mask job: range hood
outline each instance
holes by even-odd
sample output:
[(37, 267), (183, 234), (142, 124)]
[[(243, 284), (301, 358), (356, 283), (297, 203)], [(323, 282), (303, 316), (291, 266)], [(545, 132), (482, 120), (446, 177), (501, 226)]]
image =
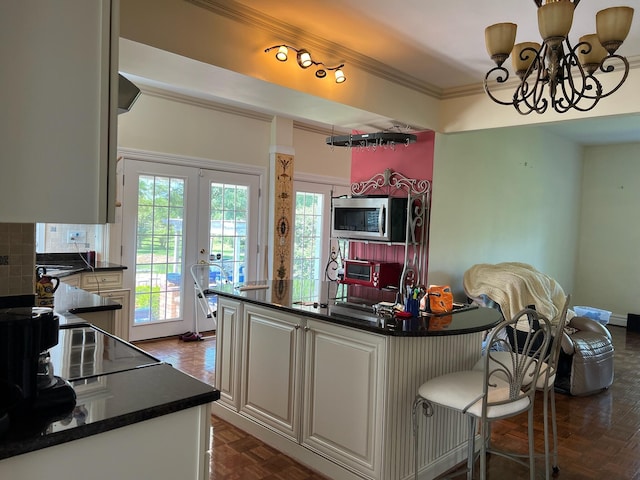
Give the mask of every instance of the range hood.
[(118, 114), (120, 114), (128, 112), (140, 94), (140, 89), (124, 76), (120, 74), (118, 76), (119, 80), (118, 91)]

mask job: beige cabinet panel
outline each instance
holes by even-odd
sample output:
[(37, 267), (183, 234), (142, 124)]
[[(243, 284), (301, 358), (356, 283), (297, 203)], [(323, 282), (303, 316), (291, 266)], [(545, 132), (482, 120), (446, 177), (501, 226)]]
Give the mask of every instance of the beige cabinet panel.
[(386, 341), (384, 337), (309, 319), (305, 339), (305, 373), (304, 384), (303, 445), (337, 460), (365, 474), (379, 479), (382, 457), (382, 417), (384, 397), (384, 362)]
[(117, 135), (119, 0), (100, 0), (86, 1), (68, 0), (44, 1), (25, 0), (2, 3), (0, 22), (3, 40), (0, 44), (0, 58), (9, 59), (2, 72), (3, 107), (0, 113), (0, 144), (3, 150), (3, 172), (0, 178), (0, 204), (12, 206), (2, 210), (2, 221), (7, 222), (101, 223), (113, 221), (115, 209), (115, 170)]
[(63, 276), (65, 277), (60, 277), (60, 281), (61, 281), (70, 286), (79, 288), (81, 283), (81, 274), (73, 274), (75, 275)]
[(121, 289), (119, 290), (104, 291), (99, 294), (103, 297), (108, 298), (122, 305), (122, 309), (114, 310), (114, 335), (128, 342), (129, 337), (130, 299), (130, 289)]
[(288, 315), (273, 309), (263, 308), (245, 303), (243, 319), (243, 365), (241, 389), (241, 412), (276, 430), (295, 441), (299, 439), (299, 424), (301, 364), (301, 318), (293, 315)]
[(81, 276), (81, 283), (80, 288), (92, 292), (116, 289), (122, 288), (123, 278), (123, 274), (121, 270), (116, 271), (105, 271), (83, 272)]
[(216, 351), (216, 385), (220, 392), (220, 398), (218, 402), (223, 403), (235, 411), (239, 411), (240, 397), (240, 369), (241, 361), (242, 309), (243, 303), (224, 298), (219, 298), (217, 312)]

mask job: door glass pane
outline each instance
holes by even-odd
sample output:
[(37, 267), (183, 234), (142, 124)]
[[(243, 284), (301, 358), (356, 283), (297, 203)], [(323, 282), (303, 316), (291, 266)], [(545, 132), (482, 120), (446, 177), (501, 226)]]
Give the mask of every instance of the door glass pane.
[(135, 311), (134, 324), (141, 324), (181, 318), (180, 296), (183, 260), (184, 179), (152, 175), (140, 175), (138, 183), (138, 195), (135, 279)]
[(327, 260), (322, 258), (322, 231), (324, 194), (305, 192), (296, 192), (294, 227), (294, 243), (293, 278), (305, 278), (313, 280), (318, 280), (322, 278), (322, 266)]
[[(246, 186), (211, 182), (210, 187), (210, 216), (209, 243), (210, 261), (218, 263), (224, 271), (222, 280), (226, 280), (230, 282), (244, 282), (247, 257), (247, 236), (248, 200), (249, 188)], [(212, 278), (216, 282), (219, 278)], [(216, 275), (214, 268), (212, 272)]]

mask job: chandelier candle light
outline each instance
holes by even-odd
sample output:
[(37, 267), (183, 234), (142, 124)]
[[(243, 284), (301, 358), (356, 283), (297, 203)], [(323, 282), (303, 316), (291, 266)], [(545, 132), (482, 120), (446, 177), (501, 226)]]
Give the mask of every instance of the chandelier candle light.
[(342, 69), (345, 64), (341, 64), (334, 67), (328, 67), (322, 62), (313, 60), (310, 53), (305, 49), (299, 49), (286, 45), (276, 45), (265, 49), (265, 54), (273, 50), (277, 50), (275, 56), (277, 60), (283, 62), (287, 61), (290, 49), (296, 53), (296, 60), (301, 69), (306, 69), (312, 66), (318, 67), (315, 74), (316, 78), (322, 78), (326, 77), (328, 71), (333, 71), (336, 83), (342, 83), (346, 81), (346, 78)]
[[(517, 25), (512, 23), (500, 23), (485, 28), (485, 38), (487, 51), (497, 66), (488, 71), (484, 80), (485, 91), (494, 102), (503, 105), (512, 105), (521, 114), (544, 113), (550, 104), (557, 113), (564, 113), (572, 109), (583, 111), (591, 110), (601, 99), (614, 93), (626, 80), (629, 70), (629, 64), (626, 58), (615, 53), (629, 34), (634, 10), (629, 7), (612, 7), (599, 11), (596, 16), (596, 33), (582, 36), (574, 47), (567, 37), (572, 26), (574, 10), (581, 0), (543, 0), (533, 0), (538, 8), (538, 26), (543, 43), (527, 42), (515, 44)], [(499, 100), (491, 91), (489, 87), (505, 83), (509, 77), (509, 71), (502, 65), (511, 54), (513, 69), (520, 81), (517, 85), (511, 101)], [(616, 63), (623, 68), (619, 82), (606, 92), (595, 74), (599, 72), (606, 73), (614, 72)], [(544, 97), (548, 89), (548, 98)]]

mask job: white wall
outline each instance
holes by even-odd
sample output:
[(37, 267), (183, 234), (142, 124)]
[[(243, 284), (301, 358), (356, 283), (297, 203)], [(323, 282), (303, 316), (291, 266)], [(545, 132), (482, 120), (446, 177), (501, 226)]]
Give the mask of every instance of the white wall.
[[(256, 112), (225, 107), (213, 103), (182, 96), (143, 86), (143, 92), (130, 112), (119, 116), (118, 135), (118, 147), (224, 162), (262, 167), (268, 170), (269, 162), (271, 130), (273, 117)], [(325, 139), (331, 133), (318, 130), (298, 128), (294, 127), (292, 133), (296, 172), (350, 179), (350, 151), (346, 149), (331, 150), (325, 143)]]
[(581, 149), (573, 143), (541, 132), (538, 127), (514, 127), (476, 132), (436, 136), (434, 162), (433, 199), (430, 228), (429, 283), (451, 285), (459, 299), (463, 299), (462, 278), (464, 271), (476, 263), (496, 263), (506, 261), (517, 261), (531, 264), (541, 271), (555, 278), (569, 294), (573, 292), (580, 205), (581, 169)]
[(576, 268), (576, 285), (575, 304), (590, 306), (611, 311), (626, 318), (626, 313), (640, 313), (640, 228), (638, 224), (638, 210), (640, 206), (640, 143), (589, 147), (585, 149), (578, 264)]
[(268, 166), (270, 135), (270, 120), (230, 114), (210, 107), (204, 102), (190, 104), (187, 97), (173, 99), (144, 90), (129, 113), (118, 116), (118, 147), (173, 154), (225, 162), (264, 166)]
[(326, 133), (322, 134), (310, 131), (299, 129), (294, 129), (293, 144), (295, 152), (295, 165), (297, 173), (303, 172), (307, 174), (343, 178), (345, 182), (349, 183), (351, 167), (351, 150), (347, 148), (335, 147), (333, 149), (325, 143), (326, 137), (331, 135)]

